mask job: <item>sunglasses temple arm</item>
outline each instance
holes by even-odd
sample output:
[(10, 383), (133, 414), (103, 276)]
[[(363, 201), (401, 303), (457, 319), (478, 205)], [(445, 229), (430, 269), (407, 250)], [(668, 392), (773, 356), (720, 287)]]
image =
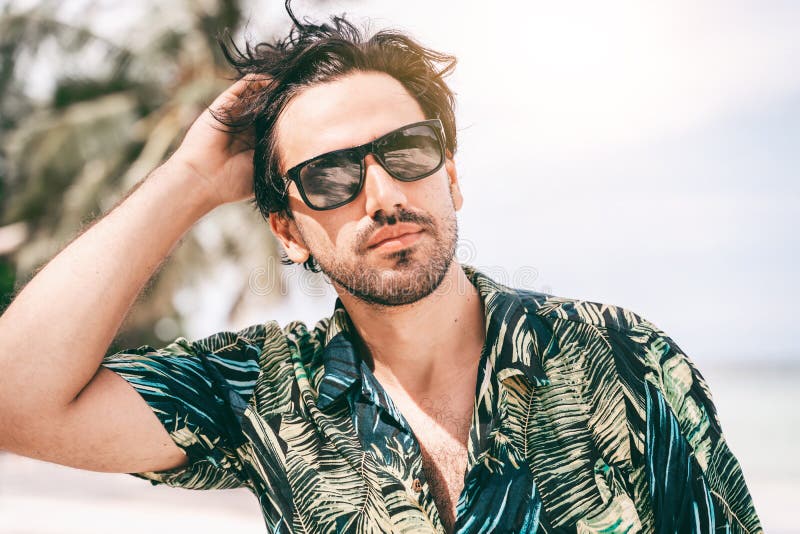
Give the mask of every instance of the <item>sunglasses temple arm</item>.
[(284, 184), (282, 188), (277, 185), (274, 180), (271, 180), (271, 187), (279, 194), (281, 199), (288, 195), (288, 190), (292, 181), (282, 176), (281, 179)]

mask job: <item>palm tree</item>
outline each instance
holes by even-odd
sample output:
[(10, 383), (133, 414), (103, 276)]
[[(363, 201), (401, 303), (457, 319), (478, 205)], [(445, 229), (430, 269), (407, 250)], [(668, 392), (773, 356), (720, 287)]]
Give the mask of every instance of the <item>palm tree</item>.
[[(0, 15), (0, 130), (3, 134), (0, 172), (0, 313), (10, 301), (14, 287), (18, 288), (92, 220), (115, 205), (132, 186), (167, 158), (179, 143), (186, 128), (210, 101), (229, 84), (232, 75), (219, 51), (214, 37), (225, 27), (235, 32), (243, 20), (238, 0), (187, 1), (181, 10), (154, 2), (137, 4), (125, 11), (88, 2), (67, 4), (50, 0), (23, 9), (7, 3)], [(276, 246), (258, 212), (243, 204), (220, 207), (193, 228), (143, 293), (110, 350), (146, 344), (160, 344), (177, 336), (195, 306), (191, 297), (203, 282), (216, 277), (224, 266), (229, 277), (237, 280), (222, 305), (225, 316), (234, 324), (238, 313), (260, 297), (248, 288), (249, 273), (257, 266), (276, 258)], [(109, 9), (115, 9), (113, 37), (99, 33), (97, 19), (109, 20)], [(54, 82), (49, 92), (30, 82), (43, 77)], [(147, 9), (146, 17), (133, 11)]]

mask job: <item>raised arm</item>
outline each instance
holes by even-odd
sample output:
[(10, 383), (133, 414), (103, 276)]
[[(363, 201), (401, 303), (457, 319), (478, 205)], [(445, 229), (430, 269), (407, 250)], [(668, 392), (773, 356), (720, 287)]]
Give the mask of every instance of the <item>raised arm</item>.
[[(245, 137), (236, 138), (224, 132), (207, 108), (190, 128), (177, 152), (129, 193), (125, 199), (54, 257), (23, 289), (0, 318), (0, 449), (65, 465), (101, 471), (133, 472), (162, 470), (183, 465), (187, 460), (139, 394), (122, 378), (99, 364), (138, 294), (183, 235), (198, 220), (218, 205), (252, 197), (252, 153)], [(219, 111), (233, 104), (245, 89), (261, 82), (240, 79), (216, 99), (209, 108)]]

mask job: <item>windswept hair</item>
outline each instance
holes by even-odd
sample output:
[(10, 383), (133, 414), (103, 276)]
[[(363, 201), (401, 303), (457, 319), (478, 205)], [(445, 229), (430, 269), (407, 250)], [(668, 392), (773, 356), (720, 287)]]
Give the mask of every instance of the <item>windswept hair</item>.
[[(456, 58), (424, 47), (402, 32), (391, 30), (379, 31), (370, 37), (343, 16), (333, 16), (329, 22), (318, 25), (305, 20), (301, 23), (291, 11), (290, 0), (286, 0), (286, 9), (294, 25), (286, 38), (255, 44), (245, 43), (244, 51), (237, 47), (228, 33), (217, 39), (225, 58), (237, 72), (239, 79), (248, 75), (269, 80), (268, 84), (243, 95), (233, 107), (214, 114), (215, 118), (228, 128), (230, 132), (254, 131), (254, 202), (265, 220), (275, 212), (293, 218), (285, 193), (287, 185), (283, 177), (274, 128), (280, 115), (292, 98), (306, 87), (335, 80), (350, 73), (368, 71), (383, 72), (397, 79), (418, 102), (426, 118), (439, 118), (444, 126), (447, 150), (456, 153), (455, 98), (444, 79), (455, 68)], [(311, 257), (304, 266), (313, 271), (320, 270), (315, 260)]]

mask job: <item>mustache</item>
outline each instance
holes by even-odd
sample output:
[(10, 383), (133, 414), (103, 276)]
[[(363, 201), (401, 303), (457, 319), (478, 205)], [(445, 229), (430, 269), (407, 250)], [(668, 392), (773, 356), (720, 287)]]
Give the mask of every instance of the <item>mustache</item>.
[(387, 214), (379, 210), (374, 218), (374, 223), (359, 233), (357, 241), (360, 245), (361, 250), (366, 250), (366, 244), (372, 235), (384, 226), (390, 226), (399, 223), (409, 223), (416, 224), (425, 230), (430, 230), (435, 228), (434, 220), (431, 216), (421, 213), (409, 211), (402, 207), (391, 214)]

